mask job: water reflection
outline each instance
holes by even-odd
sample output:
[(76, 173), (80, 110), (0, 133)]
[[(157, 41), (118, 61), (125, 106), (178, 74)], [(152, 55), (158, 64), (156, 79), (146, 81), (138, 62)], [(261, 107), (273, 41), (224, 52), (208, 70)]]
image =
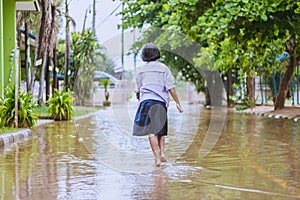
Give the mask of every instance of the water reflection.
[[(114, 120), (109, 109), (99, 111), (95, 116), (70, 122), (56, 122), (41, 126), (35, 129), (35, 133), (33, 138), (25, 142), (8, 146), (0, 150), (0, 199), (31, 199), (35, 200), (44, 199), (48, 200), (57, 199), (296, 199), (300, 198), (300, 178), (299, 174), (300, 158), (300, 124), (291, 120), (266, 118), (254, 115), (226, 113), (226, 122), (221, 135), (213, 150), (205, 157), (200, 156), (200, 150), (211, 120), (212, 112), (197, 105), (185, 105), (186, 116), (173, 115), (170, 109), (170, 135), (167, 140), (167, 152), (170, 162), (159, 168), (154, 168), (151, 151), (148, 145), (147, 138), (133, 138), (127, 133), (123, 133), (121, 128), (114, 125)], [(77, 138), (82, 138), (82, 143)]]

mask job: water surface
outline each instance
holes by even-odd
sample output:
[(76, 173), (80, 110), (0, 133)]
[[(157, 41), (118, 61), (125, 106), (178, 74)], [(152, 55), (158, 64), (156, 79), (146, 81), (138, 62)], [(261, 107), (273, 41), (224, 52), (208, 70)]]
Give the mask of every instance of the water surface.
[[(166, 142), (169, 162), (158, 168), (153, 167), (153, 160), (147, 137), (138, 138), (131, 135), (132, 120), (136, 106), (134, 104), (127, 107), (117, 106), (98, 111), (95, 115), (69, 122), (54, 122), (35, 128), (32, 139), (0, 149), (0, 199), (6, 200), (13, 199), (47, 200), (58, 199), (300, 199), (300, 130), (299, 122), (283, 119), (274, 119), (248, 114), (236, 114), (230, 111), (220, 111), (217, 115), (199, 105), (184, 105), (185, 111), (182, 115), (178, 114), (173, 104), (169, 110), (169, 118), (170, 132)], [(214, 147), (207, 155), (203, 157), (200, 150), (204, 141), (212, 146), (216, 140)], [(206, 136), (208, 129), (213, 131), (214, 136)], [(219, 138), (218, 130), (220, 126), (222, 131)]]

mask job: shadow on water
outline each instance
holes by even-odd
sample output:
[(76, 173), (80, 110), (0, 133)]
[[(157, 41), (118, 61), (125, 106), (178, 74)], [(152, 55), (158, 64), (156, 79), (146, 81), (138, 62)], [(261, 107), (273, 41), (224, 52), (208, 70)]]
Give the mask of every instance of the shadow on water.
[[(166, 141), (168, 162), (157, 168), (153, 167), (153, 159), (147, 137), (132, 137), (129, 131), (132, 124), (127, 123), (132, 120), (135, 105), (127, 107), (130, 120), (118, 123), (110, 108), (98, 111), (95, 115), (70, 122), (54, 122), (37, 127), (34, 131), (34, 137), (22, 143), (8, 146), (0, 150), (0, 199), (130, 199), (300, 199), (300, 178), (299, 174), (300, 158), (300, 127), (299, 123), (283, 119), (272, 119), (254, 115), (236, 114), (230, 111), (224, 113), (226, 117), (226, 121), (219, 120), (222, 126), (222, 132), (213, 149), (205, 157), (201, 156), (201, 148), (205, 139), (213, 144), (215, 139), (206, 135), (212, 120), (212, 111), (205, 109), (199, 105), (185, 105), (185, 111), (184, 115), (178, 115), (173, 105), (169, 110), (169, 120), (170, 132)], [(213, 116), (217, 124), (219, 118)]]

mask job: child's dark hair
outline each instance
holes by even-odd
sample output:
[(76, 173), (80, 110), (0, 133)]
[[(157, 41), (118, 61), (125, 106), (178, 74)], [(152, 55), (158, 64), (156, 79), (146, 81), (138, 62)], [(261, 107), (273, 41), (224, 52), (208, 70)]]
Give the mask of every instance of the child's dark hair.
[(142, 50), (142, 54), (141, 56), (143, 61), (149, 62), (152, 61), (158, 60), (160, 57), (160, 52), (158, 48), (153, 44), (152, 43), (148, 43), (144, 45)]

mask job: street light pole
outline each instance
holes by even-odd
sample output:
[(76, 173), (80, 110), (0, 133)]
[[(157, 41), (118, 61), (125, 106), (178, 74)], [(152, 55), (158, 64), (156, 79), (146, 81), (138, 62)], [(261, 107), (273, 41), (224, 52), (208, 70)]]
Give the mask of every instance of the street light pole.
[(123, 24), (124, 16), (123, 12), (124, 10), (125, 0), (122, 0), (122, 23), (121, 27), (122, 25), (121, 30), (121, 46), (122, 44), (121, 49), (121, 62), (122, 66), (121, 79), (123, 79), (124, 63), (124, 29)]
[(68, 0), (65, 0), (65, 10), (66, 8), (65, 15), (66, 24), (65, 37), (66, 37), (65, 40), (66, 49), (65, 54), (65, 67), (64, 82), (67, 92), (69, 87), (68, 80), (68, 74), (70, 66), (70, 38), (69, 33), (70, 35), (69, 24), (69, 15)]
[(93, 0), (93, 20), (92, 24), (93, 22), (92, 26), (92, 30), (95, 36), (96, 36), (96, 30), (95, 26), (96, 22), (96, 0)]

